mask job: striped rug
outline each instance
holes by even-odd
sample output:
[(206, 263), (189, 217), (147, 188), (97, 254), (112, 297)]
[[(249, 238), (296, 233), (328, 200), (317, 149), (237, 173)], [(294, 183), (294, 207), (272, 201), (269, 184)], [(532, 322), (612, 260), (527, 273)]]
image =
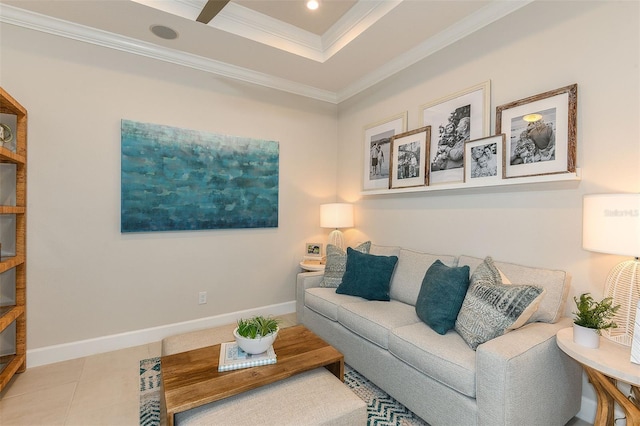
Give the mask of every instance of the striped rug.
[[(345, 384), (349, 386), (354, 393), (367, 403), (368, 415), (368, 426), (429, 426), (425, 422), (409, 410), (348, 365), (345, 365)], [(160, 357), (140, 360), (140, 426), (160, 426), (160, 390), (161, 382)]]

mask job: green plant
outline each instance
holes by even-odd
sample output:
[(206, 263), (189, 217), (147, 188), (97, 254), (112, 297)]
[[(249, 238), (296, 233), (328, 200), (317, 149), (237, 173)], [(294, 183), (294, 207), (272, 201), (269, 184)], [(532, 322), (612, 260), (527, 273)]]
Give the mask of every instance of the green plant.
[(603, 329), (616, 328), (617, 324), (613, 321), (609, 321), (615, 314), (621, 305), (612, 306), (613, 300), (610, 296), (597, 303), (589, 293), (583, 293), (578, 300), (574, 295), (574, 300), (576, 304), (578, 311), (573, 313), (575, 316), (574, 323), (587, 328), (595, 329), (599, 335)]
[(261, 336), (265, 336), (274, 332), (278, 329), (279, 323), (278, 319), (271, 318), (266, 318), (262, 316), (256, 316), (251, 318), (238, 320), (238, 334), (243, 337), (253, 339), (260, 338)]

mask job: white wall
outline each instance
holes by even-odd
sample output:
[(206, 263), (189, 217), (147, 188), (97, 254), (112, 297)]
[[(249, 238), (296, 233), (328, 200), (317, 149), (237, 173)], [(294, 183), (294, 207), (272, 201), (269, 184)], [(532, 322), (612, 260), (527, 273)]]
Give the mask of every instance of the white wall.
[[(602, 298), (604, 281), (609, 269), (625, 258), (587, 252), (581, 248), (582, 198), (584, 194), (607, 192), (640, 192), (639, 68), (639, 2), (535, 2), (473, 35), (424, 60), (367, 91), (341, 104), (339, 110), (339, 197), (356, 203), (356, 227), (347, 236), (352, 242), (370, 239), (375, 243), (408, 247), (432, 253), (468, 254), (480, 257), (491, 255), (496, 259), (569, 271), (574, 277), (565, 313), (571, 315), (574, 295), (587, 291)], [(491, 129), (494, 134), (496, 106), (574, 83), (578, 83), (578, 165), (582, 170), (582, 182), (541, 184), (531, 187), (514, 186), (503, 189), (483, 189), (372, 196), (361, 195), (363, 126), (407, 110), (410, 130), (422, 125), (419, 106), (487, 80), (491, 80)], [(593, 391), (585, 381), (582, 415), (588, 420), (595, 412)]]
[[(640, 192), (639, 69), (639, 33), (638, 2), (535, 2), (415, 65), (340, 105), (339, 112), (339, 198), (357, 202), (357, 230), (348, 234), (352, 241), (370, 238), (377, 243), (407, 246), (436, 253), (464, 253), (481, 257), (491, 255), (498, 259), (567, 270), (574, 276), (572, 295), (587, 290), (600, 295), (607, 270), (622, 258), (586, 252), (581, 247), (581, 204), (583, 194), (602, 192)], [(491, 134), (495, 126), (495, 106), (575, 83), (578, 83), (578, 165), (582, 170), (582, 181), (578, 183), (551, 183), (532, 186), (371, 196), (361, 194), (363, 126), (402, 111), (408, 111), (409, 130), (421, 126), (419, 106), (487, 80), (491, 80)]]
[[(4, 24), (1, 28), (1, 86), (26, 107), (29, 114), (28, 162), (28, 350), (35, 349), (273, 305), (295, 310), (295, 278), (306, 241), (326, 238), (319, 226), (318, 204), (335, 200), (336, 174), (337, 106), (221, 78), (210, 74)], [(279, 228), (127, 234), (120, 234), (120, 122), (121, 118), (225, 134), (280, 141), (280, 162)], [(208, 291), (208, 304), (198, 305), (198, 291)]]
[[(574, 276), (571, 296), (587, 291), (601, 296), (606, 272), (622, 258), (586, 252), (581, 247), (581, 203), (583, 194), (602, 192), (640, 192), (639, 2), (536, 2), (445, 49), (359, 95), (334, 106), (107, 49), (1, 24), (0, 84), (29, 110), (28, 255), (28, 346), (30, 350), (214, 316), (270, 305), (286, 304), (294, 299), (294, 278), (304, 241), (326, 238), (318, 225), (318, 205), (336, 198), (356, 203), (356, 229), (347, 231), (347, 240), (399, 245), (436, 253), (461, 253), (566, 270)], [(495, 106), (578, 82), (578, 166), (583, 170), (581, 183), (375, 196), (361, 196), (363, 126), (405, 110), (409, 111), (409, 129), (420, 127), (419, 106), (486, 80), (491, 80), (491, 128), (495, 124)], [(256, 138), (280, 141), (280, 225), (278, 229), (228, 230), (123, 235), (119, 233), (120, 155), (119, 125), (122, 118)], [(209, 291), (209, 304), (197, 305), (197, 292)]]

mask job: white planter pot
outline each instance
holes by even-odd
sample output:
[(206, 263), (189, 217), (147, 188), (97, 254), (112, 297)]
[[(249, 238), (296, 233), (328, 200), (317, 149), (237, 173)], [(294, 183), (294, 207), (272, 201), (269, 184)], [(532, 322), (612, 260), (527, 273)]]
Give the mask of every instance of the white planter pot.
[(278, 333), (279, 329), (273, 333), (266, 336), (255, 339), (251, 339), (240, 336), (237, 332), (237, 326), (233, 332), (234, 336), (239, 347), (249, 354), (259, 354), (264, 352), (272, 345), (276, 338)]
[(600, 336), (595, 329), (587, 328), (573, 323), (573, 339), (574, 343), (578, 344), (585, 347), (595, 349), (599, 347), (600, 341)]

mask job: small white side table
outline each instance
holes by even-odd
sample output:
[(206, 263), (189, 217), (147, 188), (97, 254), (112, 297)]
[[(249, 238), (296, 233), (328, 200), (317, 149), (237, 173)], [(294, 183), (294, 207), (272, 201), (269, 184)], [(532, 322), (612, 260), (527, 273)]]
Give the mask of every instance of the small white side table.
[(320, 271), (324, 271), (326, 265), (322, 264), (311, 264), (303, 262), (300, 262), (300, 267), (305, 270), (311, 272)]
[[(582, 365), (591, 383), (594, 387), (598, 401), (595, 422), (595, 426), (614, 426), (614, 401), (618, 403), (625, 412), (628, 426), (640, 426), (640, 387), (640, 365), (635, 364), (630, 361), (631, 348), (616, 343), (604, 338), (600, 338), (600, 348), (592, 349), (581, 346), (573, 342), (573, 328), (564, 328), (557, 333), (557, 344), (562, 351)], [(618, 380), (630, 384), (635, 401), (635, 403), (626, 397), (615, 385)]]

